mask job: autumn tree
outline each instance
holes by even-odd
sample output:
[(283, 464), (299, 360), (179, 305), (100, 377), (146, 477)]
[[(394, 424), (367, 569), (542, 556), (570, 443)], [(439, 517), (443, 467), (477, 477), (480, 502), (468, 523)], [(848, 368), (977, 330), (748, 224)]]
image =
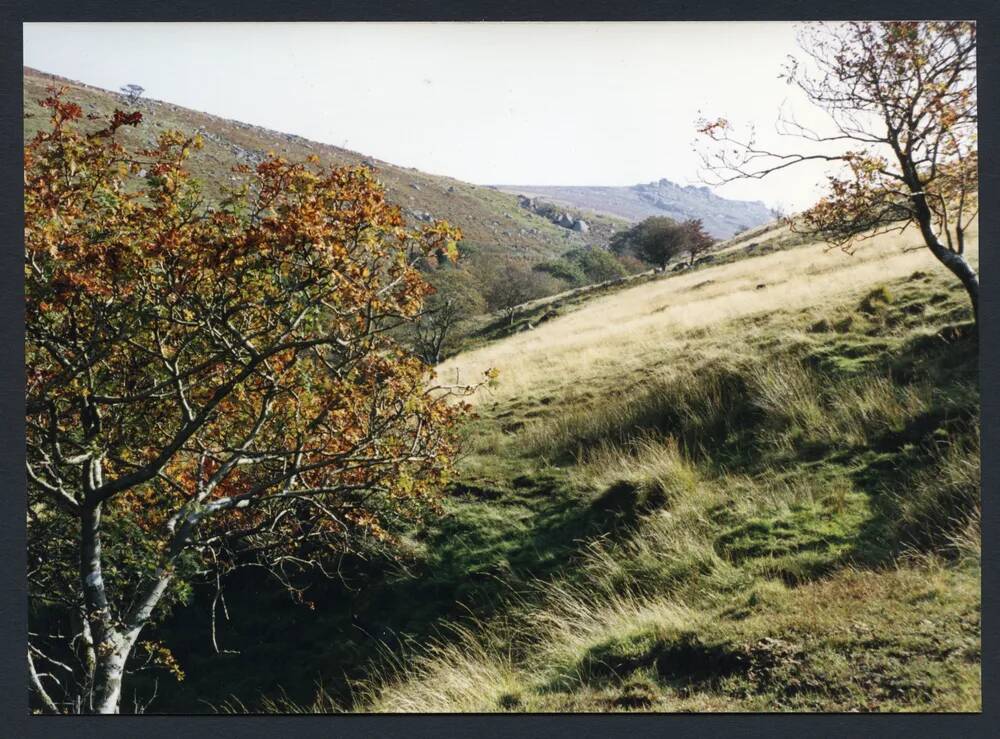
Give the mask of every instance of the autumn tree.
[(524, 303), (558, 291), (560, 282), (549, 275), (537, 272), (518, 262), (508, 261), (487, 276), (488, 283), (484, 296), (489, 309), (503, 314), (509, 325), (513, 325), (518, 308)]
[(978, 169), (976, 67), (976, 25), (970, 21), (892, 22), (809, 23), (800, 34), (801, 56), (791, 60), (783, 76), (805, 94), (806, 100), (826, 113), (830, 128), (818, 131), (784, 115), (779, 120), (779, 131), (798, 145), (780, 151), (760, 144), (753, 130), (741, 136), (727, 120), (700, 121), (699, 129), (715, 143), (703, 155), (709, 182), (719, 183), (742, 179), (756, 179), (809, 161), (839, 164), (839, 169), (828, 177), (828, 194), (793, 223), (794, 228), (813, 234), (850, 253), (859, 241), (887, 232), (915, 227), (929, 252), (957, 277), (966, 290), (978, 323), (979, 277), (966, 258), (966, 232), (978, 214)]
[(689, 259), (689, 266), (693, 266), (697, 259), (715, 244), (715, 240), (704, 231), (701, 219), (688, 219), (680, 225), (682, 233), (680, 239), (682, 252), (687, 254)]
[(238, 168), (246, 182), (217, 205), (206, 205), (184, 162), (200, 141), (167, 131), (151, 149), (129, 151), (118, 141), (121, 127), (140, 125), (141, 115), (117, 112), (104, 129), (80, 132), (81, 108), (55, 92), (44, 103), (53, 120), (24, 151), (28, 528), (31, 634), (27, 659), (34, 706), (54, 712), (117, 712), (127, 665), (163, 664), (176, 669), (165, 646), (143, 640), (143, 631), (186, 595), (192, 578), (242, 565), (263, 567), (293, 590), (298, 576), (321, 568), (360, 536), (390, 538), (399, 526), (435, 509), (435, 494), (449, 474), (454, 445), (451, 427), (465, 406), (447, 398), (463, 390), (433, 386), (426, 365), (389, 337), (394, 328), (418, 315), (429, 289), (414, 261), (459, 237), (445, 222), (410, 230), (369, 170), (267, 159), (254, 170)]

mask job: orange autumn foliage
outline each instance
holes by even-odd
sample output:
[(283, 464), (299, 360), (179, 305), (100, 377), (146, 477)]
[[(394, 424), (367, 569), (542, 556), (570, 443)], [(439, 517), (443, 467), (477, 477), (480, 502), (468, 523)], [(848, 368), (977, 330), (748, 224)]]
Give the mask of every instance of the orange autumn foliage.
[[(468, 406), (448, 400), (460, 390), (434, 387), (429, 367), (393, 339), (393, 330), (417, 316), (430, 289), (415, 264), (430, 253), (454, 253), (460, 232), (443, 221), (411, 229), (368, 168), (322, 166), (270, 157), (254, 169), (239, 167), (242, 182), (219, 204), (206, 203), (184, 163), (201, 144), (199, 138), (166, 131), (150, 149), (129, 150), (118, 139), (119, 128), (142, 125), (141, 114), (117, 112), (103, 129), (81, 131), (82, 109), (55, 91), (43, 103), (52, 113), (52, 126), (32, 139), (24, 153), (27, 457), (35, 547), (44, 551), (46, 532), (63, 531), (64, 546), (33, 583), (40, 596), (82, 601), (96, 639), (112, 646), (142, 628), (190, 560), (193, 568), (253, 558), (286, 578), (290, 561), (301, 569), (351, 545), (358, 532), (385, 538), (435, 505), (456, 451), (453, 427)], [(77, 541), (59, 521), (79, 520), (105, 538), (95, 560), (92, 541)], [(55, 573), (89, 561), (75, 583)]]

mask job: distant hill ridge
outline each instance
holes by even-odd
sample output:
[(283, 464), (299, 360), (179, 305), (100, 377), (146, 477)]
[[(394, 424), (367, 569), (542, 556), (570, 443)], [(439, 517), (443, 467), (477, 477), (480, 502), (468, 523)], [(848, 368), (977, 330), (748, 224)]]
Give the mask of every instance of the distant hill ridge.
[[(269, 149), (292, 159), (315, 153), (328, 164), (365, 164), (376, 167), (393, 200), (401, 205), (414, 221), (444, 218), (464, 229), (465, 241), (486, 253), (509, 255), (531, 261), (554, 257), (571, 248), (586, 245), (605, 246), (614, 231), (650, 216), (666, 216), (676, 219), (701, 218), (710, 234), (722, 239), (774, 219), (763, 203), (725, 199), (704, 187), (680, 186), (666, 179), (627, 187), (553, 186), (481, 186), (396, 165), (335, 146), (155, 100), (145, 98), (138, 104), (148, 120), (141, 133), (127, 133), (126, 138), (150, 143), (157, 132), (168, 127), (204, 134), (207, 148), (191, 165), (211, 189), (227, 180), (233, 163), (255, 164)], [(52, 83), (68, 86), (70, 96), (83, 104), (86, 112), (107, 115), (115, 108), (127, 105), (120, 94), (26, 67), (24, 71), (25, 139), (30, 138), (48, 118), (36, 103)], [(518, 206), (517, 194), (543, 199), (570, 212), (556, 222), (537, 211)]]
[[(205, 186), (208, 194), (213, 195), (230, 182), (234, 164), (256, 165), (269, 151), (299, 162), (311, 154), (318, 156), (324, 165), (366, 165), (374, 168), (391, 201), (401, 206), (410, 221), (418, 222), (442, 218), (463, 229), (466, 252), (499, 258), (513, 258), (529, 262), (553, 258), (572, 248), (605, 245), (613, 233), (629, 224), (617, 217), (587, 215), (586, 228), (573, 228), (580, 220), (580, 213), (572, 213), (572, 223), (559, 225), (548, 218), (520, 207), (516, 196), (487, 187), (392, 164), (364, 154), (271, 129), (185, 108), (168, 102), (143, 97), (137, 105), (145, 120), (137, 129), (122, 130), (119, 135), (129, 145), (151, 145), (158, 134), (169, 128), (202, 135), (206, 144), (189, 161), (191, 171)], [(129, 107), (122, 95), (24, 66), (24, 132), (25, 142), (48, 123), (48, 113), (37, 104), (51, 85), (66, 86), (68, 98), (82, 105), (84, 113), (107, 118), (115, 108)]]
[(532, 186), (500, 185), (496, 187), (501, 191), (536, 198), (627, 220), (634, 223), (653, 216), (665, 216), (678, 220), (701, 218), (708, 232), (718, 238), (727, 238), (739, 232), (774, 220), (774, 215), (762, 202), (734, 200), (718, 196), (707, 187), (681, 186), (665, 178), (657, 181), (624, 187), (604, 186)]

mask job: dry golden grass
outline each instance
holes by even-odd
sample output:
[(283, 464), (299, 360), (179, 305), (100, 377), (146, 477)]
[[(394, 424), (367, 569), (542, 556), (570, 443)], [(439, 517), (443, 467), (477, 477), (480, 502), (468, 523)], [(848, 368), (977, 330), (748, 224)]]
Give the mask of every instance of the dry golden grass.
[[(410, 665), (364, 686), (360, 708), (381, 711), (849, 711), (979, 711), (978, 568), (978, 444), (955, 431), (948, 453), (890, 488), (906, 496), (891, 524), (943, 532), (928, 546), (896, 559), (884, 546), (888, 523), (846, 458), (805, 459), (802, 450), (869, 449), (873, 471), (881, 463), (871, 445), (938, 409), (942, 388), (923, 378), (898, 384), (879, 367), (835, 374), (772, 352), (774, 345), (905, 340), (922, 319), (898, 325), (866, 312), (839, 329), (805, 330), (820, 317), (832, 325), (878, 294), (895, 303), (889, 290), (875, 290), (920, 271), (939, 276), (933, 283), (905, 281), (903, 292), (940, 290), (951, 279), (925, 249), (912, 249), (913, 237), (892, 235), (867, 243), (851, 257), (813, 243), (662, 279), (601, 297), (535, 329), (453, 358), (440, 367), (445, 377), (470, 377), (490, 366), (501, 370), (498, 386), (477, 398), (487, 412), (472, 441), (477, 458), (496, 456), (567, 463), (576, 481), (603, 501), (615, 489), (642, 513), (630, 535), (609, 534), (587, 541), (566, 573), (536, 582), (537, 596), (505, 611), (502, 624), (486, 621), (428, 646)], [(752, 409), (756, 464), (740, 470), (735, 456), (715, 466), (699, 440), (728, 421), (738, 399)], [(785, 312), (791, 317), (757, 326), (756, 317)], [(778, 228), (742, 239), (785, 239)], [(946, 388), (953, 397), (966, 387), (956, 380)], [(957, 510), (965, 513), (954, 525), (944, 523)], [(729, 657), (740, 669), (721, 668)]]
[[(537, 495), (553, 495), (547, 479), (572, 491), (572, 505), (610, 515), (596, 531), (570, 525), (563, 534), (577, 542), (562, 568), (536, 576), (518, 566), (511, 548), (501, 561), (510, 593), (498, 611), (469, 602), (469, 615), (368, 670), (367, 678), (352, 684), (353, 710), (381, 712), (846, 711), (980, 710), (978, 439), (973, 430), (948, 426), (948, 445), (923, 455), (893, 447), (919, 420), (975, 406), (978, 388), (962, 376), (924, 371), (904, 382), (895, 379), (881, 358), (956, 321), (964, 295), (926, 250), (906, 250), (911, 240), (884, 236), (851, 256), (810, 243), (647, 283), (590, 300), (575, 311), (444, 363), (442, 375), (466, 379), (490, 365), (501, 369), (499, 386), (476, 397), (483, 413), (469, 428), (462, 474), (487, 486), (509, 478), (512, 488), (497, 498), (462, 502), (463, 534), (491, 552), (499, 522)], [(500, 532), (545, 554), (536, 531), (515, 526)], [(779, 228), (745, 238), (785, 241)], [(802, 356), (828, 358), (829, 364), (804, 362)], [(312, 710), (338, 708), (321, 699)]]
[[(491, 393), (481, 393), (473, 402), (487, 400), (504, 401), (529, 394), (548, 394), (598, 376), (624, 376), (633, 371), (649, 371), (687, 343), (686, 333), (696, 329), (709, 330), (732, 320), (781, 311), (815, 310), (818, 319), (825, 305), (919, 270), (927, 272), (945, 271), (925, 248), (918, 248), (914, 234), (886, 234), (864, 243), (852, 256), (817, 243), (662, 279), (592, 300), (576, 311), (499, 342), (451, 358), (438, 367), (441, 378), (475, 378), (491, 366), (500, 370), (500, 378)], [(978, 227), (970, 232), (970, 260), (978, 262)]]
[(495, 712), (515, 708), (504, 704), (504, 696), (516, 695), (526, 678), (514, 665), (510, 655), (482, 638), (480, 634), (467, 628), (455, 627), (447, 640), (433, 642), (405, 662), (398, 662), (395, 667), (374, 675), (374, 679), (358, 686), (358, 706), (366, 711), (384, 713)]

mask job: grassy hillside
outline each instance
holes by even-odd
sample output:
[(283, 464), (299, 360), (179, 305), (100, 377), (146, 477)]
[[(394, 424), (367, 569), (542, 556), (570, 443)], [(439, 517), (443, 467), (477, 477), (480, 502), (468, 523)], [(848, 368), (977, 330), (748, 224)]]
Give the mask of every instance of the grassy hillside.
[[(501, 371), (497, 384), (474, 397), (477, 416), (466, 425), (459, 478), (444, 492), (444, 515), (411, 532), (397, 561), (375, 548), (336, 564), (341, 578), (309, 588), (307, 609), (249, 571), (229, 583), (223, 604), (209, 587), (149, 633), (169, 645), (186, 677), (182, 683), (161, 675), (152, 711), (276, 710), (447, 711), (973, 711), (981, 709), (978, 343), (966, 297), (953, 280), (909, 234), (878, 237), (849, 257), (775, 225), (746, 232), (716, 249), (712, 261), (687, 272), (644, 275), (523, 305), (512, 327), (484, 317), (460, 352), (436, 368), (444, 380), (466, 380), (493, 366)], [(376, 163), (398, 201), (456, 222), (484, 249), (514, 248), (492, 222), (529, 217), (512, 195)], [(148, 101), (146, 138), (166, 126), (210, 134), (195, 168), (210, 185), (238, 159), (269, 148), (293, 158), (316, 152), (331, 162), (361, 162), (362, 156)], [(537, 229), (523, 250), (541, 256), (564, 252), (568, 230), (528, 220), (516, 228)], [(37, 129), (46, 77), (26, 71), (26, 135)], [(120, 105), (110, 93), (73, 86), (87, 113)], [(139, 673), (129, 686), (148, 698), (154, 677)], [(977, 231), (971, 231), (971, 260), (977, 263)]]
[(528, 574), (506, 553), (533, 535), (531, 525), (508, 524), (494, 531), (493, 570), (519, 586), (500, 616), (472, 618), (448, 635), (423, 643), (403, 666), (365, 682), (356, 707), (372, 710), (433, 711), (980, 710), (978, 350), (965, 297), (924, 251), (906, 251), (907, 238), (882, 237), (852, 258), (815, 244), (661, 280), (594, 301), (561, 319), (448, 361), (440, 371), (467, 374), (489, 364), (502, 370), (499, 386), (478, 401), (482, 417), (468, 435), (475, 450), (464, 465), (470, 488), (497, 491), (467, 503), (467, 517), (517, 522), (505, 492), (531, 488), (526, 482), (560, 474), (578, 494), (579, 524), (557, 574)]
[[(541, 324), (587, 306), (599, 296), (615, 296), (620, 292), (653, 280), (664, 279), (664, 276), (651, 269), (615, 280), (579, 287), (527, 302), (518, 307), (512, 323), (504, 315), (496, 313), (475, 317), (464, 326), (464, 333), (456, 343), (466, 353), (494, 341), (537, 328)], [(788, 226), (780, 222), (772, 222), (717, 243), (705, 254), (705, 262), (684, 270), (688, 283), (704, 287), (710, 283), (692, 276), (709, 269), (755, 257), (805, 246), (817, 246), (807, 236), (791, 231)], [(457, 377), (461, 378), (461, 362), (454, 366), (446, 362), (443, 366), (459, 370)], [(544, 332), (541, 336), (542, 344), (547, 340)]]
[[(126, 142), (151, 144), (160, 131), (171, 129), (204, 136), (205, 147), (191, 158), (191, 171), (214, 193), (227, 182), (234, 164), (254, 164), (270, 151), (293, 160), (301, 160), (313, 153), (325, 164), (374, 166), (387, 188), (391, 199), (416, 218), (426, 213), (462, 227), (466, 249), (493, 254), (508, 254), (531, 260), (555, 256), (575, 246), (606, 243), (612, 233), (625, 225), (623, 219), (587, 214), (590, 231), (586, 234), (563, 228), (519, 206), (515, 195), (445, 177), (436, 176), (373, 159), (365, 155), (298, 137), (214, 116), (156, 100), (143, 99), (138, 106), (146, 121), (139, 128), (122, 131)], [(83, 106), (84, 113), (106, 117), (116, 108), (128, 107), (118, 94), (27, 68), (24, 72), (24, 124), (26, 141), (48, 122), (47, 114), (38, 104), (50, 85), (66, 86), (69, 97)]]
[(377, 557), (343, 567), (358, 578), (314, 588), (314, 611), (291, 604), (276, 591), (262, 603), (260, 581), (237, 583), (228, 592), (230, 621), (219, 616), (220, 656), (207, 650), (209, 592), (162, 627), (189, 679), (177, 685), (160, 681), (158, 710), (459, 711), (972, 711), (980, 709), (979, 401), (976, 338), (965, 296), (944, 271), (905, 237), (882, 237), (850, 257), (775, 228), (727, 246), (734, 258), (689, 273), (652, 277), (557, 302), (557, 315), (525, 331), (480, 345), (443, 363), (440, 375), (467, 377), (489, 365), (500, 369), (498, 385), (476, 397), (478, 417), (467, 426), (460, 478), (446, 492), (445, 515), (412, 534), (403, 562), (391, 566)]

